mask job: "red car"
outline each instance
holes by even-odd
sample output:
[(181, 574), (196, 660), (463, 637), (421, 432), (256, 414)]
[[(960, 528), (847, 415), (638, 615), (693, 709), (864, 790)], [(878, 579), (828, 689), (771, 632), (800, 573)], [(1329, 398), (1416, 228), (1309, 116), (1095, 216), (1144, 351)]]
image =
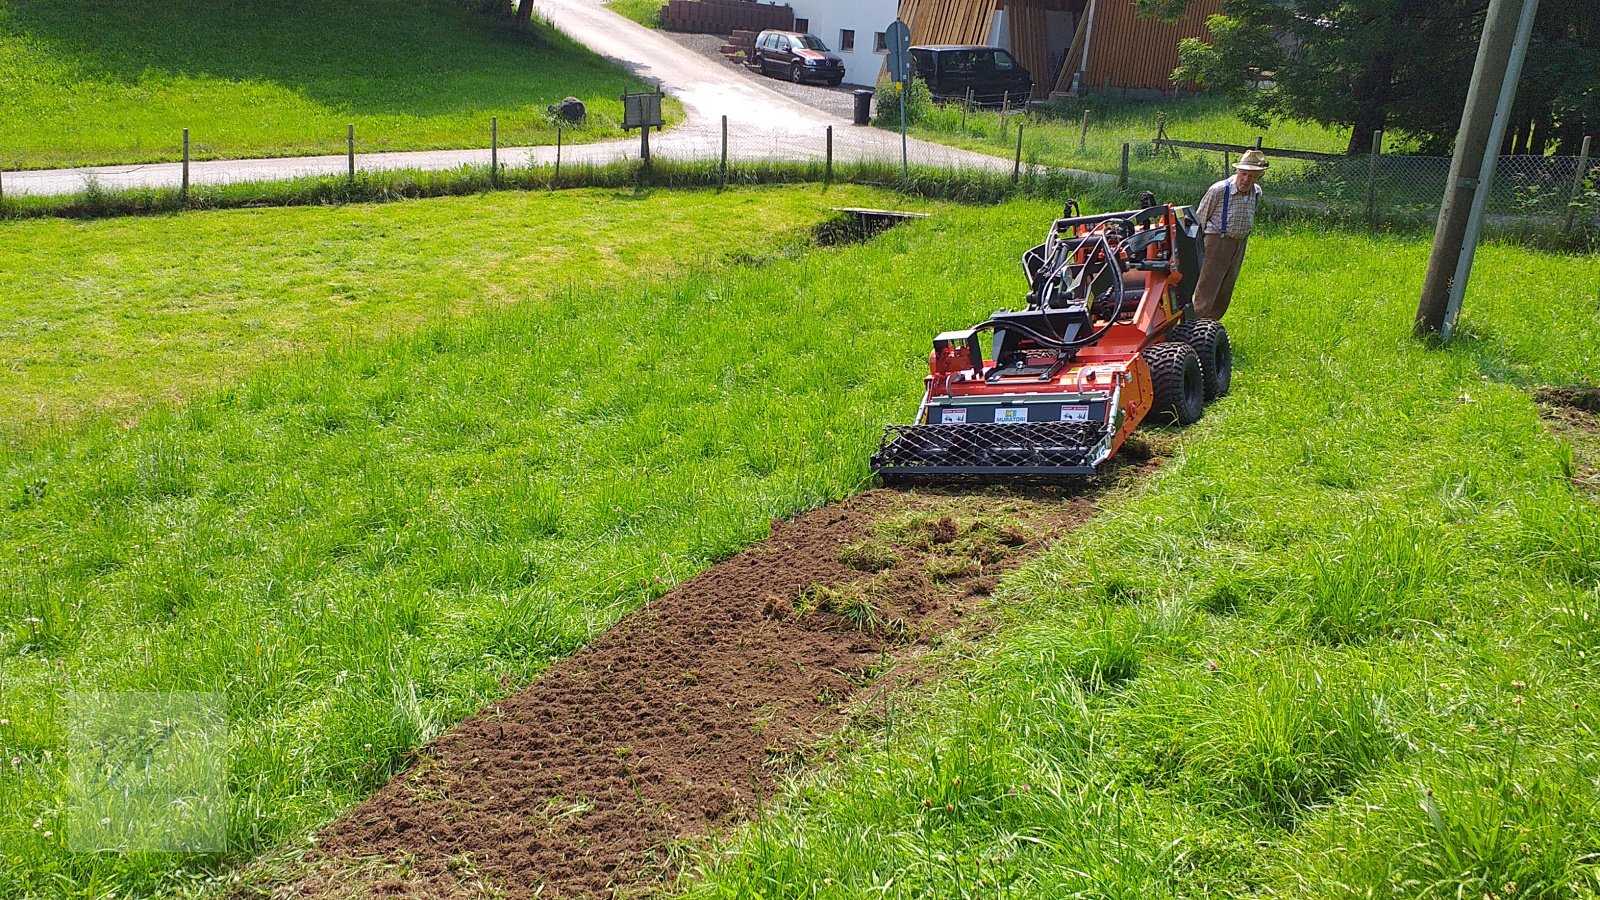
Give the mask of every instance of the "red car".
[(785, 77), (796, 83), (811, 81), (837, 86), (844, 80), (845, 68), (842, 59), (832, 53), (818, 37), (806, 33), (769, 30), (760, 33), (755, 42), (753, 64), (763, 74)]

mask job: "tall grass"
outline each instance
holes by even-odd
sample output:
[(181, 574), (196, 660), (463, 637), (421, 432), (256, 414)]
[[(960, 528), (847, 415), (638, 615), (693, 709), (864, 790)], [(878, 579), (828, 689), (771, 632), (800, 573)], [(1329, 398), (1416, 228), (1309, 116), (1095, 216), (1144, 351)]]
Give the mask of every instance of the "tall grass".
[(108, 189), (91, 178), (82, 192), (64, 195), (8, 195), (0, 199), (0, 220), (51, 217), (88, 219), (197, 210), (276, 206), (312, 206), (458, 196), (497, 190), (552, 190), (578, 188), (684, 188), (800, 184), (850, 184), (889, 188), (914, 196), (968, 203), (992, 203), (1019, 196), (1115, 196), (1121, 193), (1106, 185), (1088, 185), (1069, 174), (1032, 168), (1022, 170), (1014, 180), (1008, 172), (916, 166), (905, 171), (890, 161), (839, 162), (830, 171), (823, 161), (734, 161), (724, 170), (716, 160), (678, 160), (654, 158), (647, 167), (629, 159), (603, 164), (504, 166), (496, 173), (487, 166), (466, 166), (443, 170), (405, 169), (359, 172), (354, 180), (344, 176), (307, 176), (290, 179), (192, 186), (185, 197), (176, 189)]
[[(1019, 122), (1022, 126), (1024, 159), (1034, 163), (1115, 174), (1120, 171), (1123, 143), (1131, 144), (1135, 153), (1131, 162), (1137, 180), (1157, 180), (1183, 184), (1209, 184), (1225, 174), (1220, 153), (1210, 160), (1191, 154), (1183, 160), (1154, 159), (1147, 151), (1162, 127), (1171, 139), (1254, 146), (1259, 139), (1268, 147), (1342, 154), (1348, 133), (1307, 123), (1272, 123), (1263, 127), (1245, 121), (1236, 114), (1236, 105), (1227, 99), (1202, 95), (1163, 100), (1124, 100), (1097, 94), (1083, 100), (1051, 103), (1035, 111), (966, 106), (957, 100), (921, 107), (915, 130), (922, 137), (1007, 157), (1015, 152)], [(1280, 159), (1274, 169), (1274, 181), (1286, 162)]]
[[(380, 341), (359, 340), (243, 378), (219, 393), (146, 413), (135, 428), (91, 420), (0, 451), (0, 728), (0, 896), (172, 895), (224, 883), (232, 865), (302, 836), (383, 781), (421, 741), (524, 682), (633, 607), (764, 534), (771, 520), (859, 489), (878, 430), (914, 406), (927, 338), (949, 315), (980, 316), (1009, 282), (1014, 256), (1038, 223), (979, 246), (963, 236), (1008, 214), (951, 208), (944, 223), (902, 226), (867, 245), (753, 258), (749, 265), (663, 282), (641, 276), (624, 288), (545, 285), (537, 299)], [(227, 852), (211, 856), (71, 853), (66, 849), (62, 722), (72, 688), (222, 692), (229, 699), (232, 754)], [(444, 228), (481, 241), (503, 224), (454, 204), (454, 220), (389, 221), (402, 238), (422, 243)], [(486, 287), (515, 293), (527, 276), (513, 266), (492, 271)], [(248, 287), (263, 289), (276, 273), (245, 270)], [(637, 202), (616, 210), (632, 223)], [(931, 274), (908, 283), (905, 267)]]
[[(1336, 155), (1333, 160), (1315, 161), (1276, 155), (1265, 185), (1266, 205), (1291, 208), (1368, 227), (1432, 234), (1449, 160), (1433, 157), (1408, 157), (1414, 142), (1390, 134), (1375, 169), (1362, 147), (1358, 156), (1344, 157), (1349, 130), (1323, 128), (1313, 123), (1275, 122), (1260, 127), (1237, 116), (1235, 103), (1220, 97), (1196, 96), (1150, 101), (1120, 100), (1098, 94), (1084, 100), (1053, 102), (1032, 110), (968, 108), (958, 101), (916, 108), (918, 136), (1009, 159), (1019, 150), (1025, 163), (1121, 175), (1126, 144), (1128, 179), (1133, 191), (1152, 189), (1160, 199), (1193, 204), (1208, 186), (1230, 174), (1238, 152), (1164, 147), (1158, 151), (1153, 141), (1162, 130), (1172, 140), (1254, 146), (1259, 139), (1268, 149), (1292, 149)], [(1498, 178), (1488, 211), (1498, 234), (1537, 234), (1545, 245), (1593, 250), (1600, 242), (1600, 228), (1590, 203), (1567, 229), (1565, 200), (1570, 189), (1569, 177), (1550, 169)], [(887, 116), (878, 123), (896, 128)]]
[[(1570, 483), (1572, 452), (1544, 431), (1524, 387), (1593, 373), (1600, 321), (1588, 292), (1596, 259), (1484, 247), (1465, 306), (1466, 340), (1432, 351), (1407, 337), (1428, 244), (1291, 224), (1257, 234), (1229, 320), (1236, 356), (1234, 391), (1180, 438), (1176, 454), (1146, 485), (1003, 584), (995, 608), (1007, 624), (992, 641), (947, 652), (945, 683), (886, 710), (863, 710), (838, 761), (798, 778), (762, 822), (698, 859), (682, 887), (687, 896), (1588, 897), (1599, 889), (1595, 731), (1600, 721), (1594, 653), (1600, 621), (1599, 508)], [(952, 808), (940, 785), (985, 781), (992, 769), (1004, 773), (1004, 802)], [(1111, 659), (1129, 676), (1095, 679)]]
[[(529, 678), (629, 609), (763, 533), (770, 519), (858, 489), (880, 426), (915, 407), (929, 335), (1019, 298), (1015, 261), (1060, 205), (1042, 200), (981, 209), (949, 208), (859, 246), (763, 256), (740, 268), (598, 291), (551, 286), (542, 299), (281, 365), (191, 402), (153, 411), (132, 428), (96, 421), (0, 451), (0, 895), (28, 897), (179, 894), (224, 884), (234, 863), (294, 841), (382, 781), (417, 743)], [(1493, 245), (1482, 250), (1459, 345), (1430, 351), (1407, 337), (1426, 246), (1419, 241), (1294, 225), (1258, 234), (1230, 321), (1239, 369), (1234, 391), (1182, 436), (1164, 469), (1004, 586), (1002, 635), (980, 646), (955, 645), (934, 688), (865, 710), (836, 760), (800, 780), (736, 843), (691, 861), (694, 896), (1124, 896), (1366, 893), (1444, 896), (1517, 881), (1520, 896), (1592, 887), (1594, 690), (1600, 510), (1571, 490), (1560, 445), (1546, 436), (1520, 386), (1595, 370), (1595, 323), (1559, 285), (1581, 284), (1595, 261)], [(230, 700), (233, 754), (228, 852), (207, 857), (67, 853), (63, 845), (62, 727), (71, 688), (223, 691)], [(450, 226), (467, 240), (500, 223), (465, 213)], [(521, 283), (515, 269), (493, 272), (489, 284)], [(438, 222), (397, 232), (425, 242)], [(1417, 798), (1431, 787), (1442, 827)]]

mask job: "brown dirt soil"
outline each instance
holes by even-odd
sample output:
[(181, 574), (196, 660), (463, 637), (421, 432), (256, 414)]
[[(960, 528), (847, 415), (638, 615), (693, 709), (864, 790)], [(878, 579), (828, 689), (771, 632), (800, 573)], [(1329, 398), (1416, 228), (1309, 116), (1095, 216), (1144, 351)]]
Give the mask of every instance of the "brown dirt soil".
[(1041, 488), (1022, 491), (987, 489), (950, 493), (875, 490), (774, 525), (769, 539), (708, 570), (622, 620), (580, 652), (556, 664), (527, 688), (483, 710), (418, 752), (408, 769), (326, 829), (306, 858), (251, 891), (279, 898), (540, 896), (545, 897), (631, 896), (652, 891), (674, 875), (673, 848), (744, 821), (800, 751), (836, 731), (851, 700), (890, 667), (976, 620), (977, 599), (993, 590), (997, 577), (1095, 513), (1097, 492)]
[(1600, 388), (1560, 387), (1543, 387), (1535, 391), (1534, 398), (1539, 406), (1541, 416), (1554, 434), (1567, 440), (1573, 447), (1573, 471), (1571, 477), (1574, 487), (1588, 496), (1600, 499)]
[(1600, 413), (1600, 388), (1569, 386), (1545, 386), (1535, 390), (1535, 401), (1549, 406), (1564, 407), (1590, 413)]

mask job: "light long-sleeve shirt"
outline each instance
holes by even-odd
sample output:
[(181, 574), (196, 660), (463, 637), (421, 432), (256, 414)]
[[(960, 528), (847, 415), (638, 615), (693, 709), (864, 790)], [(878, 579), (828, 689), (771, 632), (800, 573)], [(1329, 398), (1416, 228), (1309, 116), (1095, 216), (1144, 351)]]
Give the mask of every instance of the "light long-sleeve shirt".
[(1206, 192), (1196, 209), (1196, 216), (1203, 223), (1203, 231), (1207, 234), (1221, 234), (1237, 238), (1247, 238), (1252, 230), (1259, 198), (1262, 192), (1260, 185), (1254, 185), (1249, 193), (1242, 192), (1238, 189), (1235, 178), (1231, 176), (1212, 185)]

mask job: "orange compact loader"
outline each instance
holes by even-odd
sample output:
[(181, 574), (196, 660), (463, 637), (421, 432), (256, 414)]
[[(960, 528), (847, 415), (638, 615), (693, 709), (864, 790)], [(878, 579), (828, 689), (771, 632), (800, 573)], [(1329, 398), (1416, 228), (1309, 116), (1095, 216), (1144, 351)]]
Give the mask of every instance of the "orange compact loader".
[[(1200, 225), (1189, 208), (1155, 204), (1149, 194), (1143, 209), (1084, 216), (1072, 200), (1050, 227), (1043, 242), (1023, 255), (1029, 288), (1025, 310), (997, 312), (971, 329), (941, 333), (934, 339), (924, 397), (916, 423), (889, 427), (870, 465), (885, 479), (1068, 480), (1098, 474), (1134, 429), (1147, 420), (1187, 425), (1199, 418), (1206, 403), (1229, 390), (1232, 351), (1221, 323), (1194, 317), (1192, 301), (1202, 255)], [(992, 334), (986, 354), (981, 335)]]

